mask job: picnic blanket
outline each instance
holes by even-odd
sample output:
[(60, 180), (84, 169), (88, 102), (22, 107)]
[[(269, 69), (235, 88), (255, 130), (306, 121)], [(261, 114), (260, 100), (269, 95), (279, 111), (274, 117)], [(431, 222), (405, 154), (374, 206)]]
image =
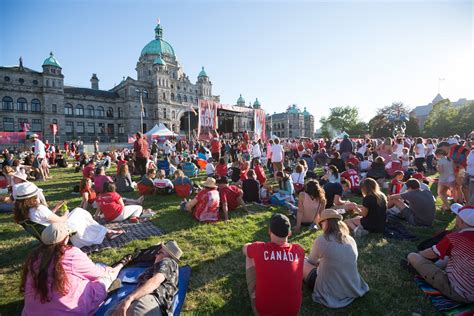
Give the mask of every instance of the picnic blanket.
[(415, 278), (415, 282), (423, 292), (430, 300), (433, 305), (437, 310), (445, 315), (450, 316), (463, 316), (474, 315), (474, 303), (465, 303), (454, 301), (442, 295), (439, 291), (435, 289), (429, 284), (420, 276), (416, 275)]
[(164, 233), (150, 221), (142, 221), (144, 222), (135, 223), (123, 222), (102, 224), (109, 229), (118, 230), (120, 229), (125, 231), (125, 233), (111, 240), (104, 238), (102, 244), (83, 247), (80, 249), (84, 252), (88, 254), (90, 253), (102, 251), (103, 249), (120, 247), (127, 243), (131, 241), (136, 240), (144, 239), (151, 236), (158, 236)]
[[(140, 274), (145, 271), (146, 267), (138, 265), (140, 266), (129, 267), (122, 269), (118, 277), (122, 282), (122, 286), (117, 290), (110, 293), (103, 304), (95, 314), (97, 316), (102, 316), (113, 306), (129, 294), (135, 290)], [(179, 268), (178, 291), (174, 298), (172, 311), (174, 316), (179, 316), (185, 299), (191, 274), (191, 267), (187, 265)]]

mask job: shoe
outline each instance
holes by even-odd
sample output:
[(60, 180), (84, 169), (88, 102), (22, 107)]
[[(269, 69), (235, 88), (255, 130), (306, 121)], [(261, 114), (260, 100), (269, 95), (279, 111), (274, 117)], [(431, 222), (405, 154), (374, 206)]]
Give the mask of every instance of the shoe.
[(132, 223), (138, 223), (139, 222), (139, 218), (135, 216), (132, 217), (128, 220)]
[(118, 261), (113, 264), (112, 265), (113, 268), (120, 264), (121, 264), (125, 267), (129, 262), (133, 260), (134, 256), (135, 255), (129, 254), (127, 254)]
[(313, 224), (310, 225), (309, 230), (312, 231), (317, 231), (319, 229), (318, 225), (313, 223)]

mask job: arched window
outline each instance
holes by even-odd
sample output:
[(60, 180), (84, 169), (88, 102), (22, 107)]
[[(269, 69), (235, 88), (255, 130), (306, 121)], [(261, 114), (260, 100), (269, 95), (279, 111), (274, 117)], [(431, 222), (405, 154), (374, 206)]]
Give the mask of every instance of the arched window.
[(122, 118), (123, 114), (122, 108), (120, 107), (118, 107), (118, 118)]
[(114, 117), (114, 111), (112, 107), (108, 107), (107, 112), (107, 117), (112, 118)]
[(166, 100), (166, 94), (167, 93), (163, 92), (163, 100)]
[(64, 114), (67, 115), (72, 116), (73, 114), (73, 106), (70, 104), (65, 104), (64, 109)]
[(177, 98), (178, 102), (181, 102), (182, 101), (180, 93), (179, 95), (178, 93)]
[(105, 112), (103, 107), (102, 106), (98, 106), (95, 113), (96, 113), (96, 117), (99, 117), (100, 118), (105, 116)]
[(26, 112), (28, 111), (27, 104), (27, 100), (24, 98), (20, 98), (18, 99), (17, 100), (17, 110), (22, 112)]
[(41, 104), (39, 100), (37, 99), (33, 99), (31, 102), (31, 111), (34, 112), (41, 112)]
[(94, 111), (95, 111), (93, 106), (92, 105), (88, 105), (86, 111), (86, 116), (89, 117), (94, 117)]
[(4, 96), (2, 100), (2, 110), (6, 111), (7, 110), (12, 111), (13, 109), (13, 99), (11, 97), (7, 96)]
[(146, 99), (148, 99), (149, 95), (147, 90), (143, 90), (143, 97)]
[(191, 95), (189, 98), (189, 102), (193, 103), (191, 102), (193, 102), (193, 98)]
[(171, 112), (172, 119), (176, 119), (176, 114), (174, 110)]
[(186, 102), (188, 101), (187, 97), (185, 94), (183, 97), (183, 101)]
[(174, 101), (175, 100), (175, 96), (174, 93), (171, 93), (171, 100)]
[(82, 104), (78, 104), (77, 106), (76, 104), (75, 111), (75, 115), (78, 116), (84, 116), (84, 108)]

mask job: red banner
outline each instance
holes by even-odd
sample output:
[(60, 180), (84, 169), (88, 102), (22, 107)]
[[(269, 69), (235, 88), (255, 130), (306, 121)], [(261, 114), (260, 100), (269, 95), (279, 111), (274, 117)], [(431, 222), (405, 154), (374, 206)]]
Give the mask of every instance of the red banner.
[(198, 140), (210, 141), (212, 138), (213, 132), (217, 129), (218, 123), (217, 115), (218, 103), (211, 100), (205, 100), (199, 99), (198, 103), (199, 105), (198, 130)]
[[(4, 145), (7, 144), (25, 144), (27, 140), (32, 133), (30, 132), (0, 132), (0, 144)], [(38, 132), (39, 133), (37, 133), (40, 139), (42, 138), (42, 134)]]
[(57, 135), (58, 129), (58, 125), (56, 124), (50, 124), (50, 129), (52, 133), (54, 136)]
[(265, 112), (261, 109), (255, 109), (254, 112), (254, 140), (256, 141), (259, 139), (263, 140), (262, 141), (266, 140), (266, 116)]

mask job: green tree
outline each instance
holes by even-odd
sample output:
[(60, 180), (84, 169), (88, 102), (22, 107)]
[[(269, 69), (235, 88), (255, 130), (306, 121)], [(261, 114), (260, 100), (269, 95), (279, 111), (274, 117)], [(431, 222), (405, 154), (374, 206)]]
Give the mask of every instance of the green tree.
[(434, 105), (432, 109), (429, 114), (424, 126), (423, 134), (427, 137), (437, 137), (450, 135), (455, 134), (459, 127), (456, 122), (456, 118), (459, 118), (459, 109), (452, 106), (449, 99), (444, 99)]
[(359, 114), (357, 107), (349, 106), (342, 106), (338, 107), (330, 108), (330, 113), (328, 117), (323, 117), (320, 119), (322, 135), (325, 137), (333, 138), (340, 134), (340, 133), (345, 132), (352, 136), (361, 136), (367, 133), (367, 124), (360, 119)]

